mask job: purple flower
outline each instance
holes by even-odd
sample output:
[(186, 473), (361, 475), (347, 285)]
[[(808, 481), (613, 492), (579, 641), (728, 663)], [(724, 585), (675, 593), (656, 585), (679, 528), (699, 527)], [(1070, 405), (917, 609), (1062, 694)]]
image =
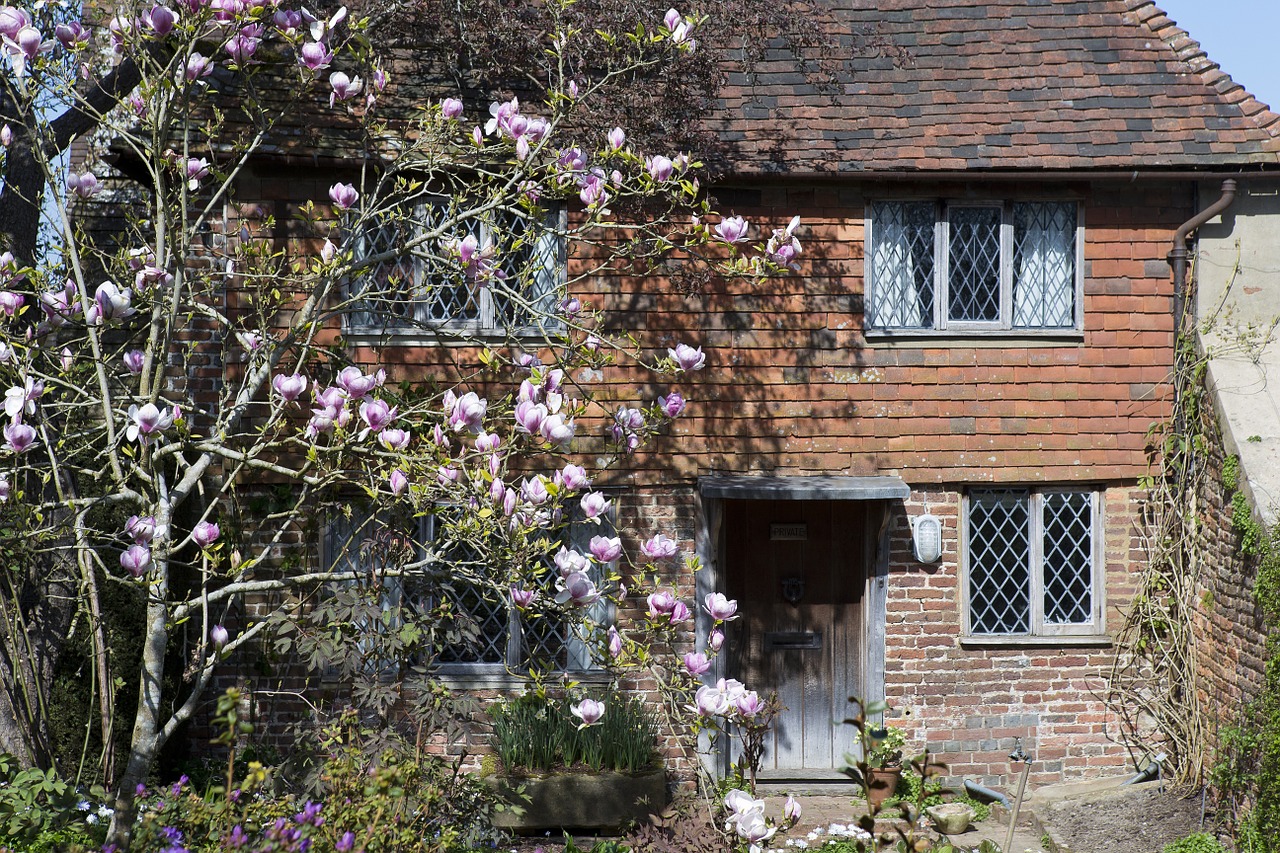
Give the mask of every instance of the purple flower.
[(605, 713), (605, 705), (601, 702), (590, 699), (583, 699), (579, 704), (569, 706), (571, 713), (582, 721), (580, 728), (584, 728), (598, 723)]
[(659, 406), (666, 415), (671, 418), (677, 417), (681, 414), (685, 407), (685, 400), (678, 392), (672, 392), (664, 397), (658, 397), (658, 402)]
[(140, 407), (132, 404), (128, 411), (128, 417), (131, 422), (126, 429), (126, 435), (129, 441), (139, 440), (144, 446), (148, 444), (152, 436), (164, 431), (173, 425), (174, 415), (172, 411), (167, 409), (161, 409), (151, 403), (147, 403)]
[(656, 155), (646, 159), (646, 169), (653, 180), (660, 183), (669, 180), (674, 171), (674, 163), (668, 158), (661, 155)]
[(481, 430), (483, 419), (487, 412), (487, 400), (480, 398), (475, 392), (468, 392), (456, 400), (446, 411), (448, 415), (448, 423), (454, 432), (470, 431), (475, 434)]
[(682, 22), (682, 15), (674, 8), (670, 8), (665, 14), (663, 19), (665, 27), (669, 30), (674, 30), (678, 24)]
[(244, 331), (235, 333), (236, 340), (244, 349), (250, 352), (254, 352), (262, 346), (263, 340), (263, 335), (255, 331)]
[(802, 816), (803, 811), (800, 804), (793, 796), (789, 794), (784, 804), (783, 814), (785, 819), (789, 822), (793, 824), (799, 821)]
[(559, 485), (570, 491), (576, 491), (590, 486), (590, 481), (583, 467), (571, 463), (565, 465), (564, 469), (556, 474), (556, 480)]
[(591, 492), (581, 497), (580, 506), (586, 519), (597, 519), (603, 515), (608, 511), (610, 503), (601, 492)]
[(596, 588), (594, 583), (585, 573), (575, 572), (558, 582), (559, 591), (554, 599), (560, 604), (571, 603), (577, 606), (587, 606), (598, 600), (601, 594)]
[(620, 537), (612, 537), (594, 536), (590, 541), (589, 548), (594, 557), (601, 563), (608, 563), (618, 559), (622, 552)]
[(543, 437), (553, 444), (563, 446), (569, 443), (574, 436), (576, 428), (573, 419), (565, 419), (562, 415), (554, 414), (544, 419), (539, 430)]
[(379, 432), (391, 424), (397, 416), (397, 409), (389, 406), (385, 401), (378, 399), (364, 400), (359, 407), (359, 415), (366, 425), (366, 431)]
[(626, 135), (622, 128), (616, 126), (607, 133), (607, 140), (610, 146), (614, 150), (620, 150), (625, 143)]
[(187, 183), (188, 189), (193, 192), (199, 188), (200, 182), (203, 178), (207, 177), (209, 173), (209, 161), (205, 158), (188, 158), (185, 163), (184, 170)]
[(7, 148), (12, 144), (13, 135), (11, 126), (6, 123), (0, 129), (0, 144)]
[(672, 625), (683, 623), (688, 620), (692, 614), (688, 607), (684, 602), (677, 600), (674, 604), (669, 615), (669, 620)]
[(188, 83), (193, 83), (211, 74), (214, 66), (212, 60), (197, 52), (193, 52), (185, 61), (182, 66), (182, 75)]
[(501, 445), (502, 441), (500, 436), (481, 431), (474, 441), (475, 449), (480, 452), (492, 453), (498, 449)]
[(527, 590), (512, 586), (510, 589), (510, 593), (513, 604), (518, 608), (525, 609), (529, 607), (537, 597), (537, 590)]
[(389, 428), (383, 430), (379, 435), (379, 440), (381, 444), (391, 451), (402, 451), (407, 447), (411, 439), (411, 433), (407, 430), (396, 428)]
[(619, 657), (622, 653), (623, 649), (623, 644), (622, 639), (615, 626), (611, 625), (608, 632), (608, 636), (607, 645), (610, 655), (615, 658)]
[(134, 544), (127, 549), (121, 554), (120, 561), (121, 566), (135, 578), (143, 576), (150, 566), (152, 557), (150, 549), (144, 545)]
[(6, 503), (10, 496), (11, 487), (8, 478), (6, 474), (0, 474), (0, 503)]
[(738, 605), (736, 600), (728, 599), (724, 594), (716, 592), (707, 594), (704, 599), (704, 609), (716, 622), (729, 621), (735, 619)]
[(686, 671), (692, 676), (697, 677), (708, 671), (711, 667), (711, 662), (705, 653), (689, 653), (684, 655), (683, 659)]
[(354, 366), (348, 366), (341, 371), (335, 379), (336, 385), (352, 399), (360, 399), (384, 383), (386, 374), (384, 370), (380, 369), (371, 374), (363, 374), (359, 368)]
[(318, 41), (304, 44), (299, 52), (298, 59), (299, 64), (315, 74), (329, 66), (335, 56), (329, 51), (324, 43)]
[(329, 82), (331, 87), (330, 102), (331, 107), (338, 101), (346, 101), (355, 97), (362, 91), (364, 85), (358, 76), (352, 78), (342, 72), (335, 72), (330, 75)]
[(28, 376), (22, 386), (15, 386), (8, 389), (5, 394), (4, 409), (6, 415), (16, 421), (21, 420), (23, 414), (34, 415), (36, 408), (36, 402), (43, 393), (45, 387), (43, 381), (35, 380)]
[(399, 469), (395, 469), (390, 473), (388, 484), (393, 495), (398, 496), (405, 490), (409, 484), (408, 479), (404, 472)]
[(164, 6), (156, 5), (142, 15), (141, 20), (158, 38), (164, 38), (171, 33), (177, 21), (177, 15), (171, 10)]
[(792, 218), (785, 229), (775, 229), (766, 245), (765, 252), (769, 259), (780, 266), (796, 268), (795, 258), (801, 251), (801, 245), (798, 239), (794, 236), (794, 232), (801, 222), (798, 215)]
[(79, 197), (83, 199), (91, 198), (99, 192), (101, 187), (97, 178), (90, 170), (80, 174), (70, 173), (65, 180), (68, 191), (73, 192)]
[(437, 480), (441, 486), (447, 486), (458, 482), (461, 475), (460, 470), (452, 466), (445, 465), (439, 467), (437, 471)]
[(726, 714), (730, 708), (730, 702), (724, 692), (715, 687), (704, 685), (698, 689), (695, 695), (695, 707), (700, 716), (720, 716)]
[(750, 223), (741, 217), (731, 216), (723, 219), (715, 228), (716, 234), (725, 242), (731, 244), (739, 242), (745, 238)]
[(306, 390), (308, 383), (307, 377), (295, 373), (290, 375), (278, 374), (272, 379), (272, 387), (285, 402), (295, 402)]
[(348, 853), (354, 848), (355, 837), (354, 833), (350, 831), (346, 831), (339, 840), (335, 843), (335, 850), (338, 853)]
[(545, 405), (526, 400), (517, 404), (514, 414), (519, 430), (534, 435), (539, 435), (542, 423), (548, 416), (548, 411)]
[(676, 542), (663, 534), (659, 533), (642, 543), (641, 550), (647, 556), (654, 559), (661, 559), (673, 557), (678, 552), (678, 546)]
[(121, 290), (112, 281), (104, 281), (95, 289), (94, 304), (90, 309), (93, 315), (87, 315), (86, 320), (92, 324), (126, 319), (137, 312), (132, 306), (132, 290), (128, 288)]
[(349, 209), (355, 205), (360, 195), (351, 183), (335, 183), (329, 189), (329, 197), (337, 208), (344, 211)]
[(261, 29), (255, 26), (244, 27), (243, 29), (224, 44), (223, 49), (229, 55), (236, 66), (244, 66), (252, 63), (254, 55), (261, 41)]
[(10, 291), (0, 291), (0, 309), (7, 317), (13, 317), (25, 302), (25, 298), (22, 294)]
[(226, 645), (229, 639), (229, 634), (226, 628), (221, 625), (214, 625), (209, 632), (210, 641), (215, 647), (220, 648)]
[(651, 618), (656, 618), (662, 615), (669, 615), (675, 607), (676, 601), (675, 596), (669, 591), (665, 590), (661, 590), (650, 594), (647, 598), (648, 612)]
[(55, 36), (65, 50), (72, 51), (79, 50), (88, 44), (90, 37), (90, 31), (84, 27), (80, 21), (73, 21), (69, 23), (56, 25)]
[(718, 629), (713, 629), (709, 634), (707, 644), (712, 651), (719, 651), (723, 645), (725, 637), (722, 631)]
[(219, 526), (215, 523), (204, 521), (197, 523), (191, 534), (192, 540), (202, 549), (207, 548), (219, 539), (220, 535), (220, 531)]
[(553, 559), (560, 575), (565, 578), (576, 572), (587, 572), (590, 568), (590, 560), (576, 550), (562, 546)]
[(156, 531), (156, 522), (154, 516), (143, 516), (133, 515), (126, 523), (125, 530), (127, 534), (133, 538), (135, 543), (141, 545), (149, 543), (153, 538)]
[(463, 115), (464, 105), (459, 99), (449, 97), (443, 100), (441, 104), (441, 109), (442, 117), (449, 120), (457, 120)]
[(128, 372), (134, 375), (138, 375), (142, 372), (145, 358), (145, 354), (140, 350), (127, 350), (123, 355), (122, 360)]
[(674, 349), (668, 349), (668, 356), (674, 360), (680, 369), (689, 372), (701, 369), (705, 363), (705, 356), (700, 347), (694, 348), (679, 342)]
[(754, 717), (764, 709), (765, 704), (756, 691), (746, 691), (735, 698), (733, 702), (736, 708), (741, 715), (745, 717)]
[(539, 507), (550, 499), (550, 495), (541, 477), (534, 477), (523, 482), (521, 488), (521, 498), (525, 501)]

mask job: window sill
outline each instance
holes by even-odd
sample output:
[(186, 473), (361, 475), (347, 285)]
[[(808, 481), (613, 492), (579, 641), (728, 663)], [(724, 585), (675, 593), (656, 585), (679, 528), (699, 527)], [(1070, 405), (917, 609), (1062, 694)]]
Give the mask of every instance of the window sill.
[[(435, 676), (439, 683), (447, 688), (461, 690), (489, 689), (512, 690), (526, 686), (530, 682), (527, 677), (497, 665), (476, 664), (470, 665), (451, 666), (446, 669), (437, 670)], [(580, 670), (560, 672), (548, 675), (548, 679), (572, 681), (585, 684), (609, 684), (613, 678), (607, 670)]]
[(989, 331), (967, 330), (898, 330), (864, 329), (863, 336), (869, 346), (883, 348), (916, 348), (950, 346), (1005, 348), (1011, 345), (1022, 347), (1056, 347), (1073, 344), (1082, 344), (1084, 340), (1084, 331), (1079, 329), (1059, 329), (1039, 331), (1017, 330), (995, 330)]
[(1061, 635), (1041, 636), (1019, 635), (965, 635), (960, 638), (961, 648), (1109, 648), (1113, 646), (1114, 642), (1110, 635), (1099, 634), (1097, 635)]

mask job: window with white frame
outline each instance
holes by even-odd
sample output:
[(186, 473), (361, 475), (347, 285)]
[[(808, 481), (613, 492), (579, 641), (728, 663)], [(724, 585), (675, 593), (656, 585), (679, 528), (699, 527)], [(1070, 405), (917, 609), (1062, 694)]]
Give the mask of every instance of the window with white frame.
[[(441, 507), (435, 514), (411, 522), (412, 535), (394, 529), (377, 518), (335, 519), (328, 524), (325, 537), (326, 564), (359, 577), (383, 575), (394, 564), (413, 562), (425, 567), (404, 578), (383, 577), (380, 583), (383, 619), (371, 619), (365, 629), (373, 635), (399, 629), (390, 614), (401, 606), (420, 614), (447, 612), (450, 640), (439, 649), (435, 662), (443, 673), (465, 674), (535, 668), (544, 671), (584, 671), (594, 667), (585, 639), (573, 625), (546, 612), (527, 620), (512, 603), (507, 586), (492, 579), (480, 549), (462, 539), (451, 537), (438, 515), (449, 510)], [(612, 522), (606, 519), (600, 525), (574, 522), (563, 528), (560, 542), (585, 554), (592, 536), (613, 535)], [(534, 573), (544, 600), (554, 598), (559, 574), (549, 554)], [(596, 625), (605, 624), (610, 618), (608, 603), (602, 599), (589, 607), (586, 617)], [(606, 569), (593, 564), (593, 580), (599, 582)]]
[(971, 490), (967, 496), (965, 511), (965, 549), (967, 633), (976, 636), (1001, 635), (1049, 636), (1102, 634), (1102, 525), (1099, 494), (1088, 490), (1000, 488)]
[(869, 329), (881, 330), (970, 332), (1070, 330), (1080, 328), (1081, 250), (1083, 232), (1078, 205), (1073, 201), (945, 201), (897, 200), (869, 204), (866, 263), (866, 324)]
[[(538, 333), (559, 328), (558, 309), (565, 278), (565, 209), (558, 205), (537, 213), (506, 207), (447, 227), (458, 215), (458, 200), (439, 198), (372, 219), (358, 236), (356, 259), (370, 261), (348, 284), (348, 295), (354, 299), (354, 309), (346, 315), (349, 333), (403, 332), (423, 329), (485, 335)], [(468, 271), (449, 243), (471, 237), (482, 254), (483, 264)]]

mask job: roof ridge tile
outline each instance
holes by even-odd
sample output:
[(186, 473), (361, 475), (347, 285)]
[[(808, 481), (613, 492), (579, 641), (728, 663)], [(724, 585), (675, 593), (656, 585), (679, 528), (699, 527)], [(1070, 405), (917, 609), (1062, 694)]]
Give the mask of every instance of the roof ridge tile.
[[(1166, 44), (1179, 60), (1186, 63), (1208, 88), (1216, 92), (1229, 104), (1239, 109), (1244, 117), (1253, 120), (1256, 125), (1274, 139), (1280, 138), (1280, 127), (1273, 127), (1274, 119), (1261, 124), (1256, 123), (1256, 115), (1263, 114), (1280, 118), (1264, 103), (1231, 77), (1217, 62), (1211, 59), (1198, 41), (1164, 12), (1155, 0), (1125, 0), (1130, 12), (1136, 13), (1140, 24), (1145, 26)], [(1190, 61), (1201, 56), (1207, 61), (1202, 65)], [(1150, 14), (1144, 16), (1140, 10), (1149, 10)]]

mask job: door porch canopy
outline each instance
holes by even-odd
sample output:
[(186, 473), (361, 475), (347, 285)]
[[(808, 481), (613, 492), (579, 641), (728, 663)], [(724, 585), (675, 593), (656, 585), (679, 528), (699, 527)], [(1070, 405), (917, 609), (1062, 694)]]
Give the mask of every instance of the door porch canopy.
[(699, 492), (703, 497), (742, 500), (820, 500), (843, 501), (878, 500), (906, 500), (910, 495), (910, 488), (900, 477), (892, 475), (866, 476), (833, 476), (827, 475), (805, 476), (723, 475), (708, 475), (698, 478)]

